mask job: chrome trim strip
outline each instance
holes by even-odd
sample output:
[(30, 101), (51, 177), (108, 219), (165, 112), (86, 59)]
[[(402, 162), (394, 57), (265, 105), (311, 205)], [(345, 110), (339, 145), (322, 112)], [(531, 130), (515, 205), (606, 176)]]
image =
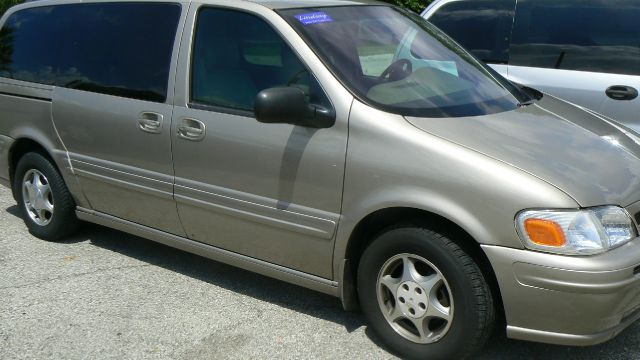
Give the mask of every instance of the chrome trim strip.
[(254, 213), (199, 200), (179, 195), (174, 195), (175, 199), (179, 203), (185, 204), (202, 208), (239, 218), (256, 222), (263, 224), (280, 228), (322, 238), (328, 240), (332, 238), (332, 234), (313, 227), (298, 224), (291, 222), (281, 220), (274, 217), (265, 216)]
[(126, 181), (121, 180), (106, 176), (101, 175), (87, 171), (79, 169), (75, 167), (74, 171), (77, 176), (99, 181), (124, 188), (132, 189), (136, 191), (166, 199), (172, 199), (172, 193), (141, 185)]
[(140, 169), (134, 167), (94, 158), (73, 153), (68, 153), (70, 163), (74, 173), (78, 176), (110, 184), (116, 186), (126, 188), (167, 199), (173, 198), (173, 176)]
[(337, 282), (281, 266), (212, 246), (167, 233), (112, 216), (87, 209), (78, 207), (76, 213), (79, 219), (109, 227), (151, 240), (169, 246), (214, 260), (261, 274), (327, 294), (334, 296), (340, 296)]
[(173, 185), (173, 176), (125, 165), (83, 156), (75, 153), (69, 153), (69, 157), (72, 163), (76, 163), (78, 166), (88, 168), (87, 171), (98, 173), (102, 172), (106, 176), (120, 177), (129, 180), (142, 183), (147, 182), (151, 184), (155, 184), (159, 187), (163, 187), (170, 192)]
[(276, 200), (262, 197), (233, 190), (195, 182), (177, 178), (175, 188), (175, 199), (179, 203), (206, 209), (211, 211), (230, 215), (252, 221), (329, 240), (334, 236), (339, 215), (321, 211), (294, 204), (285, 204), (285, 208)]
[(17, 97), (26, 99), (42, 101), (47, 102), (52, 102), (52, 99), (48, 98), (41, 97), (35, 96), (24, 95), (6, 92), (0, 91), (0, 95), (4, 96)]
[(51, 102), (52, 100), (52, 91), (54, 87), (50, 85), (40, 84), (17, 80), (0, 77), (0, 93), (4, 96), (18, 97), (24, 99)]

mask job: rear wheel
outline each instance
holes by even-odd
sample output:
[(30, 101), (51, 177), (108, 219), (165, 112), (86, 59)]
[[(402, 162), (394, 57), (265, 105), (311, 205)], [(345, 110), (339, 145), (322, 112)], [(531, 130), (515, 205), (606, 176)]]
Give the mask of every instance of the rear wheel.
[(358, 290), (361, 306), (372, 328), (389, 347), (403, 357), (429, 359), (459, 359), (471, 355), (484, 344), (491, 333), (494, 321), (494, 308), (490, 289), (479, 268), (472, 258), (455, 243), (443, 235), (424, 228), (412, 227), (390, 229), (378, 236), (365, 251), (360, 262), (358, 272)]
[(77, 229), (78, 221), (75, 215), (75, 203), (61, 176), (50, 160), (38, 153), (31, 152), (24, 155), (19, 161), (16, 168), (13, 184), (13, 190), (16, 196), (21, 213), (27, 227), (33, 235), (45, 240), (56, 241), (70, 235)]

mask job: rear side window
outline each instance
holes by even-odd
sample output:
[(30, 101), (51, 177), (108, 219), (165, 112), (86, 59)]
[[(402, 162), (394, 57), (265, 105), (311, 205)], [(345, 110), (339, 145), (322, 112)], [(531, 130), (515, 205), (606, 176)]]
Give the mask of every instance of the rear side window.
[(255, 97), (261, 90), (278, 86), (297, 87), (303, 91), (310, 103), (329, 107), (330, 103), (316, 80), (289, 46), (269, 24), (257, 16), (238, 11), (215, 8), (203, 8), (198, 14), (193, 50), (191, 74), (191, 89), (190, 102), (192, 106), (214, 106), (217, 110), (230, 109), (248, 113), (253, 111)]
[(575, 1), (539, 0), (519, 0), (514, 29), (510, 63), (514, 65), (572, 70), (640, 75), (640, 27), (638, 23), (640, 16), (640, 3), (635, 0), (588, 0)]
[(10, 16), (0, 31), (0, 76), (20, 80), (50, 85), (54, 85), (56, 80), (55, 76), (57, 71), (57, 56), (59, 52), (59, 40), (62, 34), (58, 25), (60, 19), (56, 19), (53, 15), (54, 7), (40, 7), (19, 11)]
[(22, 10), (10, 16), (0, 33), (0, 76), (27, 81), (156, 102), (164, 102), (166, 98), (172, 50), (180, 13), (180, 6), (176, 4), (160, 3), (93, 3), (41, 7)]
[(477, 57), (486, 62), (491, 63), (506, 64), (509, 59), (508, 51), (515, 6), (515, 0), (479, 0), (477, 1), (456, 1), (445, 4), (430, 17), (429, 21), (438, 27), (471, 52)]

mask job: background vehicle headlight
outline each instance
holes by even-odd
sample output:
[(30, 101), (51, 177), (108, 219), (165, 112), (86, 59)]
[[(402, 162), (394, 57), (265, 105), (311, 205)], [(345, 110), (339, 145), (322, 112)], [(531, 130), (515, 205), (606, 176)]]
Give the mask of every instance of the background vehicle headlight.
[(569, 255), (590, 255), (604, 252), (624, 244), (637, 236), (637, 230), (626, 210), (615, 206), (605, 206), (578, 210), (526, 210), (519, 213), (516, 218), (517, 229), (524, 242), (525, 246), (530, 249)]

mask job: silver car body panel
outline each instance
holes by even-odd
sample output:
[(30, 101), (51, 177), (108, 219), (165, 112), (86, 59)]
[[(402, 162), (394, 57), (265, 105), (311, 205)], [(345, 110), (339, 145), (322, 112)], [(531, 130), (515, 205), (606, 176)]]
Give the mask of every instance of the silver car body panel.
[[(355, 229), (372, 214), (394, 208), (416, 209), (439, 215), (464, 229), (482, 248), (495, 272), (507, 317), (509, 336), (525, 339), (568, 344), (585, 344), (604, 341), (633, 321), (639, 287), (635, 271), (640, 262), (640, 238), (605, 254), (587, 257), (568, 257), (525, 250), (514, 226), (515, 213), (527, 208), (571, 208), (608, 204), (625, 206), (632, 215), (639, 212), (638, 153), (635, 135), (601, 117), (550, 97), (518, 110), (484, 117), (448, 119), (407, 118), (377, 110), (354, 99), (294, 30), (271, 8), (357, 4), (361, 2), (311, 1), (225, 1), (181, 2), (183, 11), (175, 43), (167, 102), (159, 104), (0, 78), (0, 178), (7, 177), (10, 145), (28, 139), (41, 145), (55, 161), (78, 205), (77, 214), (81, 219), (129, 232), (158, 242), (343, 298), (352, 292), (347, 254)], [(277, 29), (319, 81), (337, 112), (336, 124), (332, 128), (315, 130), (287, 125), (264, 125), (249, 116), (189, 107), (189, 71), (191, 44), (196, 13), (201, 6), (229, 7), (258, 15)], [(188, 141), (177, 136), (178, 122), (185, 118), (196, 119), (206, 125), (206, 136), (200, 141)], [(162, 128), (154, 133), (139, 130), (139, 116), (144, 111), (162, 115)], [(13, 7), (2, 21), (13, 12), (27, 7), (79, 2), (46, 0)], [(567, 300), (576, 304), (575, 309), (559, 308)], [(556, 304), (555, 313), (549, 313), (548, 303)], [(580, 316), (590, 310), (594, 316)]]
[(506, 72), (506, 77), (513, 81), (539, 90), (566, 100), (575, 104), (586, 107), (616, 120), (640, 133), (640, 115), (638, 111), (640, 107), (640, 98), (628, 101), (620, 101), (609, 98), (605, 93), (606, 89), (615, 85), (630, 86), (640, 90), (640, 76), (567, 70), (538, 68), (508, 65)]
[[(640, 90), (640, 76), (582, 71), (540, 68), (497, 64), (488, 64), (502, 75), (510, 80), (590, 109), (616, 120), (637, 132), (640, 132), (640, 116), (637, 111), (640, 107), (640, 97), (630, 100), (619, 101), (609, 98), (605, 92), (609, 87), (617, 85), (628, 86)], [(449, 3), (463, 0), (435, 0), (420, 15), (427, 20), (443, 6)]]

